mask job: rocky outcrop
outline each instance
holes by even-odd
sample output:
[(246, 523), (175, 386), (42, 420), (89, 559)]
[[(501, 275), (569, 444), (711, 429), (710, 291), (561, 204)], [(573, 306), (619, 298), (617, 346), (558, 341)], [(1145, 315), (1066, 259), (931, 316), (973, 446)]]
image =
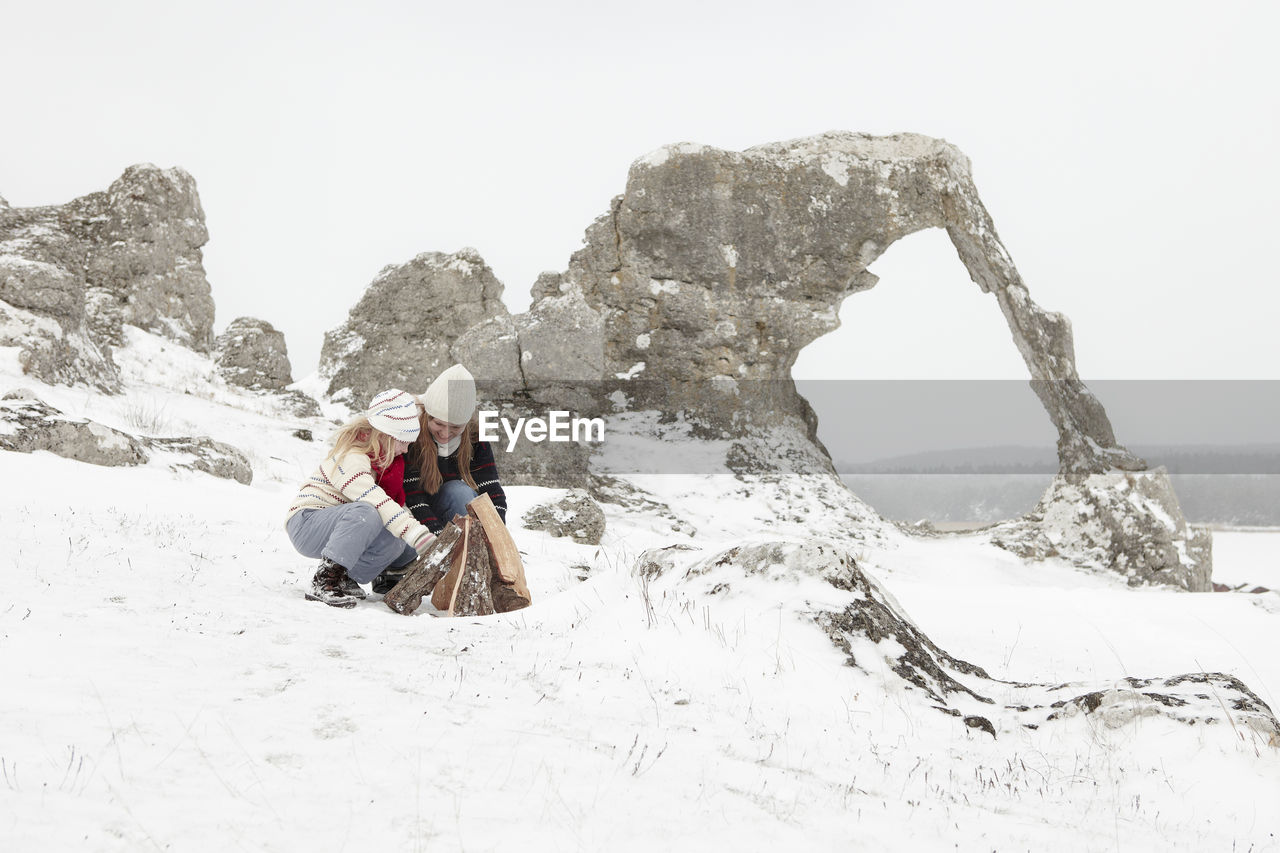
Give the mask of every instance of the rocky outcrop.
[(232, 321), (224, 332), (215, 339), (214, 355), (219, 374), (230, 384), (252, 390), (280, 391), (293, 383), (284, 335), (265, 321), (250, 317), (241, 317)]
[(994, 526), (990, 541), (1027, 559), (1061, 557), (1083, 568), (1101, 567), (1124, 576), (1131, 585), (1158, 583), (1203, 592), (1211, 591), (1212, 543), (1210, 532), (1192, 527), (1185, 521), (1165, 468), (1146, 471), (1113, 470), (1081, 477), (1056, 476), (1035, 509), (1025, 517)]
[(328, 381), (327, 392), (334, 401), (345, 403), (354, 410), (362, 408), (379, 391), (398, 386), (419, 393), (454, 360), (450, 350), (466, 331), (481, 322), (509, 314), (501, 299), (502, 285), (474, 249), (463, 249), (453, 254), (425, 253), (402, 265), (385, 267), (373, 281), (342, 326), (325, 334), (320, 361), (320, 372)]
[[(802, 348), (838, 326), (838, 311), (845, 297), (873, 286), (877, 280), (866, 268), (898, 239), (925, 228), (945, 228), (975, 283), (998, 299), (1039, 394), (1059, 432), (1063, 470), (1075, 473), (1143, 466), (1117, 444), (1104, 411), (1076, 376), (1069, 323), (1035, 305), (1001, 242), (973, 184), (968, 158), (945, 141), (910, 134), (882, 137), (832, 132), (816, 137), (733, 152), (684, 143), (661, 149), (632, 165), (625, 191), (608, 214), (587, 230), (587, 245), (574, 256), (558, 288), (562, 294), (577, 292), (602, 316), (604, 374), (688, 385), (689, 413), (736, 431), (809, 416), (789, 393), (790, 369)], [(709, 381), (731, 392), (698, 406)]]
[(214, 306), (202, 264), (201, 247), (209, 239), (194, 181), (184, 170), (133, 165), (104, 192), (96, 192), (60, 206), (25, 208), (0, 207), (0, 346), (16, 346), (25, 372), (43, 381), (53, 383), (87, 383), (107, 391), (118, 390), (119, 379), (109, 351), (122, 343), (121, 327), (126, 323), (157, 333), (205, 353), (211, 347)]
[[(1205, 543), (1188, 531), (1167, 478), (1119, 444), (1103, 407), (1077, 375), (1070, 325), (1065, 317), (1036, 306), (1002, 243), (974, 185), (968, 158), (947, 142), (913, 134), (879, 137), (848, 133), (833, 133), (733, 152), (692, 144), (669, 145), (632, 164), (625, 191), (587, 231), (585, 244), (563, 273), (540, 275), (528, 314), (457, 333), (454, 354), (470, 357), (516, 385), (503, 402), (517, 408), (562, 408), (592, 415), (615, 410), (652, 411), (688, 422), (704, 437), (730, 440), (729, 466), (741, 475), (814, 468), (836, 476), (816, 437), (817, 417), (791, 381), (790, 370), (803, 347), (836, 328), (843, 299), (877, 283), (868, 266), (896, 241), (923, 228), (945, 229), (973, 281), (997, 301), (1030, 374), (1031, 385), (1057, 429), (1061, 487), (1045, 495), (1046, 512), (1025, 521), (1052, 539), (1053, 519), (1071, 511), (1072, 489), (1084, 487), (1105, 519), (1055, 543), (1056, 552), (1080, 564), (1098, 564), (1135, 576), (1188, 589), (1202, 589), (1209, 572)], [(437, 359), (442, 333), (390, 360), (361, 350), (388, 351), (348, 331), (333, 338), (331, 364), (377, 362), (386, 380)], [(1130, 500), (1106, 491), (1132, 481), (1154, 500)], [(769, 449), (799, 442), (818, 451), (781, 454)], [(336, 379), (331, 388), (354, 388), (354, 379)], [(362, 380), (367, 394), (379, 383)], [(375, 283), (365, 301), (384, 289)], [(1138, 527), (1140, 535), (1115, 535)]]
[(70, 203), (79, 210), (78, 221), (86, 223), (84, 234), (90, 246), (85, 259), (87, 288), (98, 288), (111, 296), (119, 307), (125, 323), (168, 337), (197, 351), (209, 352), (213, 339), (214, 304), (202, 264), (201, 248), (209, 239), (194, 179), (181, 168), (162, 169), (147, 164), (131, 166), (104, 194), (94, 194)]
[(145, 464), (149, 458), (142, 440), (88, 419), (66, 417), (58, 410), (40, 400), (30, 391), (18, 390), (6, 394), (0, 402), (0, 420), (6, 428), (0, 435), (0, 449), (25, 453), (47, 451), (66, 458), (106, 466), (131, 466)]
[(148, 447), (154, 451), (161, 451), (174, 457), (168, 466), (174, 470), (200, 471), (219, 478), (230, 479), (245, 485), (251, 484), (253, 474), (251, 465), (246, 455), (233, 446), (204, 436), (194, 437), (164, 438), (150, 438), (146, 440)]
[(232, 321), (224, 332), (216, 338), (213, 353), (218, 373), (228, 384), (275, 397), (290, 414), (300, 418), (322, 417), (321, 408), (315, 400), (300, 391), (287, 388), (293, 381), (284, 335), (266, 321), (250, 317), (241, 317)]
[(252, 480), (252, 467), (246, 455), (230, 445), (205, 437), (162, 438), (133, 436), (85, 418), (70, 417), (44, 402), (27, 389), (17, 389), (0, 398), (0, 450), (22, 452), (47, 451), (66, 458), (106, 466), (137, 466), (157, 461), (173, 470), (200, 471), (248, 485)]
[(557, 500), (538, 505), (525, 513), (522, 523), (525, 528), (544, 531), (555, 537), (570, 537), (578, 544), (599, 545), (605, 529), (605, 517), (601, 508), (584, 489), (570, 489), (564, 496)]
[[(1163, 717), (1188, 725), (1230, 730), (1230, 737), (1253, 737), (1256, 744), (1280, 747), (1280, 723), (1268, 705), (1237, 677), (1211, 671), (1152, 677), (1131, 677), (1104, 683), (1037, 684), (1005, 681), (991, 676), (986, 670), (944, 651), (913, 623), (893, 597), (861, 567), (853, 554), (837, 544), (816, 539), (806, 542), (764, 542), (732, 548), (710, 556), (682, 544), (643, 553), (634, 568), (653, 601), (667, 595), (677, 608), (699, 610), (718, 600), (731, 599), (739, 588), (754, 584), (779, 584), (793, 591), (781, 597), (780, 611), (817, 625), (845, 657), (846, 664), (865, 672), (887, 689), (889, 682), (924, 706), (954, 717), (965, 727), (997, 738), (1064, 724), (1082, 714), (1109, 728), (1117, 728), (1151, 717)], [(828, 592), (796, 595), (796, 586), (817, 581)], [(810, 607), (809, 599), (825, 603)]]
[[(1105, 497), (1094, 502), (1109, 519), (1058, 542), (1057, 549), (1075, 562), (1099, 564), (1128, 574), (1140, 565), (1142, 577), (1189, 589), (1203, 589), (1208, 576), (1207, 547), (1186, 525), (1163, 470), (1146, 472), (1146, 464), (1118, 443), (1103, 407), (1077, 376), (1070, 325), (1064, 316), (1037, 307), (1002, 243), (973, 183), (969, 161), (958, 149), (940, 140), (909, 134), (886, 137), (836, 133), (733, 152), (686, 144), (662, 148), (632, 165), (625, 192), (587, 232), (587, 242), (556, 286), (560, 294), (578, 293), (602, 317), (604, 376), (633, 381), (632, 407), (677, 410), (731, 436), (777, 435), (780, 430), (801, 430), (816, 441), (816, 420), (791, 383), (790, 370), (802, 347), (836, 327), (842, 300), (877, 283), (867, 267), (896, 240), (925, 228), (945, 228), (971, 278), (997, 301), (1030, 374), (1031, 385), (1057, 429), (1061, 484), (1077, 486), (1092, 477), (1091, 494), (1130, 482), (1115, 472), (1138, 472), (1149, 502)], [(1064, 488), (1046, 494), (1046, 508), (1072, 500)], [(1027, 520), (1048, 530), (1061, 512)], [(1123, 537), (1102, 532), (1136, 528), (1144, 532)], [(739, 454), (758, 463), (768, 456)]]

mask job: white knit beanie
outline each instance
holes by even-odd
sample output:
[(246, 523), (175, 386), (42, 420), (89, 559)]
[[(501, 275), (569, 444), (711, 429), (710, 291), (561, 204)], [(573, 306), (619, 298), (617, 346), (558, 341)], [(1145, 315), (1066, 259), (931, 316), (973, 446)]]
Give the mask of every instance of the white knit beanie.
[(468, 423), (476, 409), (476, 389), (474, 379), (468, 370), (460, 364), (455, 364), (444, 371), (431, 383), (420, 399), (428, 415), (451, 424), (460, 425)]
[(380, 393), (374, 397), (365, 416), (372, 426), (379, 431), (401, 441), (412, 442), (419, 436), (420, 428), (417, 404), (415, 398), (407, 392), (397, 389), (390, 389)]

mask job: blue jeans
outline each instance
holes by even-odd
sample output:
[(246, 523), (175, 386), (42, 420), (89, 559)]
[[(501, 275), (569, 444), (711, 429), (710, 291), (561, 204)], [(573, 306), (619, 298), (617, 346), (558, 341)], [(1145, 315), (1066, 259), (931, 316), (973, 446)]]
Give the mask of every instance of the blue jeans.
[(349, 577), (359, 583), (368, 583), (389, 566), (407, 564), (417, 557), (414, 549), (402, 540), (387, 531), (376, 508), (368, 503), (358, 501), (338, 506), (300, 511), (287, 521), (286, 530), (293, 545), (304, 557), (327, 558), (347, 569)]
[(469, 502), (477, 497), (478, 493), (462, 480), (452, 480), (442, 483), (440, 490), (436, 494), (428, 496), (427, 500), (437, 518), (447, 525), (455, 515), (466, 516), (467, 512), (466, 506)]

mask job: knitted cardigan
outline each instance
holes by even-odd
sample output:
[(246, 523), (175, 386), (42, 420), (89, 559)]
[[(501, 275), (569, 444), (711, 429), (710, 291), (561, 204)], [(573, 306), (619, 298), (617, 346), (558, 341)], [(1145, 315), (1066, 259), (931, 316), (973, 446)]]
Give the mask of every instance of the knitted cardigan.
[[(506, 497), (500, 482), (491, 443), (479, 441), (473, 443), (470, 471), (479, 491), (489, 495), (501, 519), (505, 522), (507, 507)], [(422, 487), (419, 467), (409, 464), (406, 468), (404, 482), (406, 494), (406, 505), (415, 518), (434, 533), (439, 533), (448, 521), (437, 517), (429, 502), (431, 496)], [(456, 452), (448, 457), (436, 456), (443, 482), (461, 479), (458, 466), (458, 456)]]
[(315, 474), (303, 485), (292, 503), (286, 516), (286, 521), (298, 512), (309, 509), (320, 509), (360, 501), (373, 505), (382, 519), (385, 529), (411, 546), (420, 554), (424, 552), (434, 537), (429, 529), (422, 524), (404, 507), (391, 498), (377, 484), (377, 476), (368, 455), (356, 452), (347, 454), (338, 459), (326, 457)]

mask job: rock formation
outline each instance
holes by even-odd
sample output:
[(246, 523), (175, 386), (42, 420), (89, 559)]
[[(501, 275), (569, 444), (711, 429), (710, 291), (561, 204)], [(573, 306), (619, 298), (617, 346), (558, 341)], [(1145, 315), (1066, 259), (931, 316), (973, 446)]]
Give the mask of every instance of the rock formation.
[(425, 253), (402, 265), (385, 267), (370, 285), (344, 325), (325, 334), (320, 361), (321, 375), (328, 379), (329, 397), (358, 411), (377, 393), (389, 387), (399, 387), (419, 393), (445, 368), (454, 363), (451, 348), (463, 333), (480, 323), (509, 315), (501, 299), (503, 287), (474, 249), (464, 249), (453, 254)]
[[(625, 191), (586, 232), (586, 245), (572, 256), (566, 272), (539, 277), (529, 313), (506, 320), (495, 307), (466, 331), (455, 331), (456, 320), (407, 308), (410, 325), (389, 317), (373, 343), (354, 325), (358, 314), (374, 319), (399, 295), (384, 279), (413, 277), (395, 270), (384, 271), (343, 330), (327, 339), (328, 366), (337, 394), (358, 386), (368, 395), (380, 383), (353, 374), (373, 363), (384, 378), (404, 376), (410, 387), (425, 385), (446, 346), (513, 385), (514, 391), (490, 399), (513, 409), (555, 406), (590, 413), (627, 409), (680, 417), (709, 436), (733, 441), (726, 460), (739, 473), (794, 470), (799, 466), (835, 474), (816, 437), (816, 418), (789, 376), (801, 348), (836, 328), (842, 300), (877, 283), (867, 267), (898, 239), (925, 228), (944, 228), (975, 284), (995, 298), (1028, 369), (1032, 387), (1058, 431), (1059, 475), (1037, 511), (1001, 541), (1026, 553), (1052, 553), (1083, 565), (1105, 565), (1135, 578), (1201, 591), (1209, 586), (1208, 537), (1189, 532), (1163, 469), (1153, 470), (1118, 443), (1106, 413), (1076, 373), (1070, 325), (1064, 316), (1037, 307), (999, 238), (973, 183), (968, 158), (947, 142), (911, 134), (883, 137), (831, 132), (817, 137), (732, 152), (691, 144), (669, 145), (632, 164)], [(1098, 522), (1064, 538), (1055, 535), (1055, 521), (1082, 510), (1083, 499)], [(512, 465), (517, 475), (543, 450), (522, 444)], [(448, 258), (427, 255), (432, 273), (417, 279), (434, 281)]]
[(284, 335), (265, 321), (250, 317), (240, 317), (231, 322), (224, 333), (216, 337), (214, 349), (215, 360), (220, 374), (228, 383), (252, 390), (283, 390), (293, 382)]
[(568, 536), (580, 544), (599, 545), (605, 529), (605, 517), (603, 511), (584, 489), (570, 489), (561, 499), (534, 506), (524, 516), (522, 522), (526, 528), (545, 531), (556, 537)]
[(208, 237), (194, 179), (181, 169), (160, 169), (148, 164), (129, 167), (106, 191), (93, 193), (60, 206), (21, 208), (0, 205), (0, 345), (17, 347), (25, 372), (48, 383), (87, 383), (106, 391), (118, 390), (118, 377), (109, 349), (122, 343), (121, 326), (128, 323), (168, 337), (204, 353), (211, 346), (214, 305), (202, 265), (201, 249)]
[[(819, 625), (844, 656), (847, 665), (868, 673), (880, 684), (894, 683), (923, 704), (954, 717), (966, 727), (996, 737), (1063, 724), (1077, 715), (1087, 715), (1105, 727), (1116, 728), (1145, 717), (1163, 717), (1192, 726), (1230, 727), (1236, 736), (1259, 745), (1280, 746), (1280, 723), (1270, 707), (1242, 681), (1227, 674), (1199, 672), (1095, 683), (1037, 684), (1005, 681), (991, 676), (984, 668), (948, 654), (921, 631), (876, 579), (864, 571), (853, 554), (836, 543), (816, 539), (806, 543), (765, 542), (737, 547), (710, 556), (684, 545), (645, 551), (634, 569), (653, 600), (671, 601), (673, 609), (699, 611), (713, 601), (731, 598), (740, 587), (750, 584), (778, 584), (790, 590), (780, 608)], [(810, 594), (796, 595), (796, 586), (813, 581), (841, 592), (813, 594), (823, 604), (809, 605)]]
[(106, 466), (133, 466), (147, 464), (155, 459), (173, 470), (200, 471), (247, 485), (252, 482), (252, 467), (247, 457), (234, 447), (207, 437), (184, 437), (170, 438), (133, 436), (85, 418), (72, 418), (42, 401), (30, 391), (19, 389), (0, 397), (0, 450), (28, 453), (41, 450), (71, 459)]

